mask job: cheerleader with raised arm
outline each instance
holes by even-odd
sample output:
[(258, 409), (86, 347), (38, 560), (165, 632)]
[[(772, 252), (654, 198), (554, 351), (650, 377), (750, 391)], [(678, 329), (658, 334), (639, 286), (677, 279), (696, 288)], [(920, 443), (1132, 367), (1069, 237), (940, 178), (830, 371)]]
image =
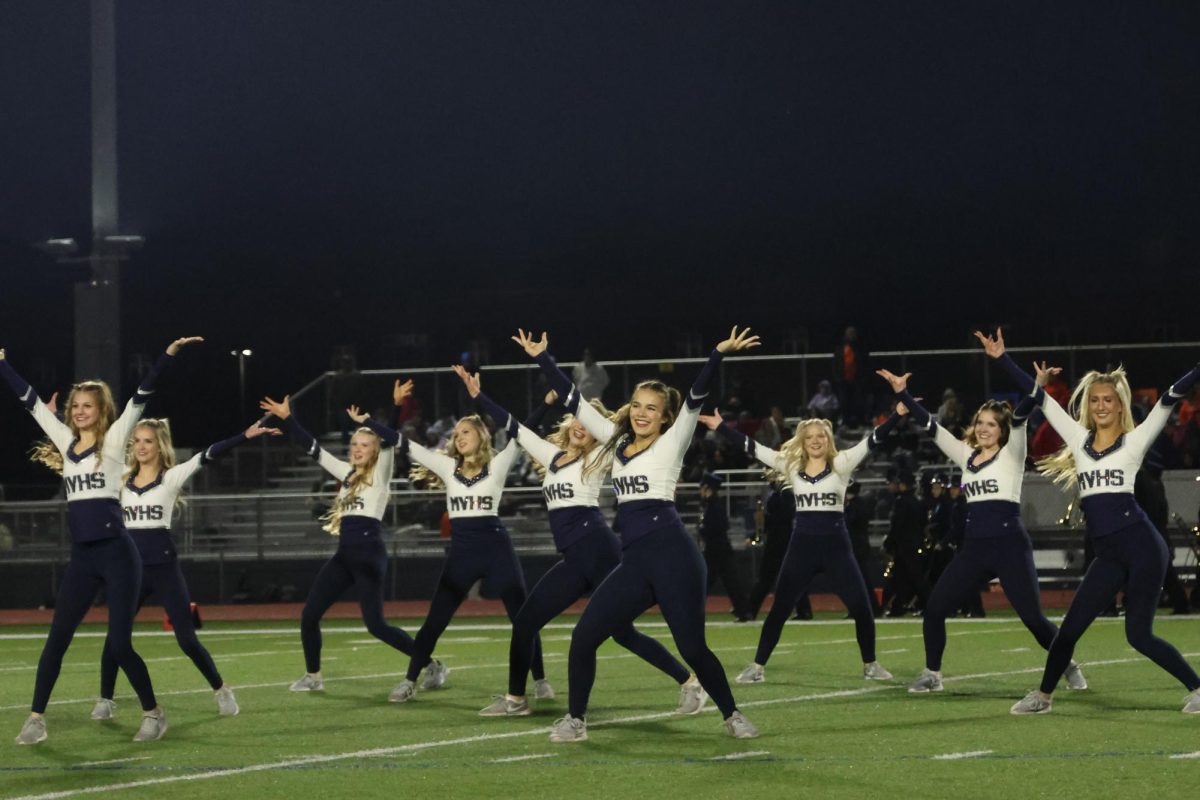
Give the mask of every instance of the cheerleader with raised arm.
[[(601, 457), (612, 458), (612, 480), (623, 552), (621, 563), (609, 574), (593, 594), (572, 635), (568, 669), (570, 688), (569, 713), (552, 726), (551, 742), (575, 742), (587, 739), (585, 715), (596, 672), (596, 652), (604, 641), (621, 631), (657, 602), (681, 655), (722, 713), (726, 732), (737, 738), (753, 738), (759, 733), (737, 708), (723, 668), (706, 643), (704, 628), (707, 581), (703, 557), (675, 508), (675, 488), (713, 372), (725, 354), (759, 346), (758, 337), (734, 328), (711, 354), (683, 403), (678, 391), (655, 379), (637, 384), (628, 403), (610, 420), (586, 413), (580, 405), (580, 420), (602, 444)], [(569, 378), (559, 370), (546, 351), (549, 341), (544, 333), (539, 342), (522, 330), (514, 339), (539, 363), (554, 389), (567, 398), (575, 390)]]
[(36, 744), (48, 738), (44, 714), (70, 642), (101, 586), (105, 586), (108, 605), (108, 647), (136, 691), (144, 714), (134, 741), (159, 740), (167, 730), (167, 718), (157, 703), (148, 670), (132, 644), (132, 631), (143, 569), (138, 551), (124, 524), (120, 498), (127, 442), (159, 375), (182, 346), (203, 340), (190, 336), (171, 343), (118, 416), (110, 387), (100, 380), (74, 384), (65, 402), (65, 422), (58, 419), (8, 361), (4, 350), (0, 348), (0, 374), (49, 438), (34, 449), (33, 458), (64, 476), (72, 551), (56, 597), (53, 621), (38, 664), (31, 712), (15, 742), (22, 745)]
[(1049, 422), (1066, 443), (1058, 453), (1038, 461), (1039, 469), (1067, 488), (1077, 488), (1089, 536), (1096, 554), (1074, 596), (1049, 650), (1040, 687), (1012, 706), (1011, 713), (1019, 715), (1049, 713), (1054, 689), (1071, 664), (1074, 648), (1085, 631), (1124, 586), (1126, 638), (1131, 646), (1176, 678), (1188, 691), (1183, 711), (1190, 714), (1200, 713), (1200, 678), (1175, 647), (1153, 634), (1153, 619), (1161, 593), (1168, 560), (1166, 545), (1134, 498), (1134, 478), (1150, 446), (1165, 425), (1174, 404), (1187, 395), (1200, 377), (1200, 365), (1192, 369), (1166, 391), (1141, 425), (1133, 424), (1130, 386), (1122, 367), (1109, 372), (1091, 371), (1084, 376), (1072, 394), (1066, 411), (1046, 392), (1038, 390), (1062, 370), (1035, 363), (1036, 381), (1007, 355), (1000, 330), (992, 337), (976, 332), (988, 355), (1001, 363), (1025, 393), (1036, 395)]

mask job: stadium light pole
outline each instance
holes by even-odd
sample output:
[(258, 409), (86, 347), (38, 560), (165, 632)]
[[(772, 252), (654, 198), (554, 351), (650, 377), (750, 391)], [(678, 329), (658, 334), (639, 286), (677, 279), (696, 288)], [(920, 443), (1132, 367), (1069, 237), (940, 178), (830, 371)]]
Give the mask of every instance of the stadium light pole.
[(244, 413), (246, 402), (246, 359), (253, 355), (253, 351), (248, 348), (230, 350), (230, 354), (238, 359), (239, 383), (239, 403), (238, 414), (240, 415)]

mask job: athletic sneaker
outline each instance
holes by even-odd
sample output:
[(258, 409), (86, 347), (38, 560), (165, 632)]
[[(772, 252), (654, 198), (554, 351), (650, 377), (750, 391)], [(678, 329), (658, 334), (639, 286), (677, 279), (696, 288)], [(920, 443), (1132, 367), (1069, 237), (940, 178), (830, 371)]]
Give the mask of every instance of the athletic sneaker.
[(450, 671), (441, 661), (434, 659), (426, 667), (424, 676), (419, 687), (423, 690), (431, 690), (441, 688), (445, 683)]
[(577, 742), (584, 741), (588, 738), (586, 728), (586, 722), (582, 719), (575, 718), (568, 715), (555, 721), (550, 734), (549, 740), (554, 743)]
[(764, 667), (754, 663), (752, 663), (745, 668), (735, 679), (736, 683), (743, 684), (760, 683), (765, 681)]
[(1033, 690), (1026, 697), (1014, 704), (1010, 710), (1013, 715), (1022, 715), (1043, 714), (1051, 712), (1051, 700), (1044, 698), (1039, 690)]
[(25, 722), (19, 734), (15, 740), (16, 744), (21, 745), (31, 745), (45, 741), (48, 737), (44, 717), (31, 715)]
[(115, 702), (111, 699), (103, 698), (99, 698), (96, 703), (91, 713), (91, 720), (109, 720), (113, 719), (115, 711)]
[(1088, 687), (1088, 683), (1079, 666), (1075, 661), (1071, 661), (1070, 664), (1064, 674), (1067, 688), (1073, 690), (1086, 690)]
[(760, 735), (758, 729), (738, 711), (735, 710), (731, 716), (724, 721), (724, 726), (729, 735), (735, 738), (744, 739), (756, 738)]
[(310, 674), (305, 674), (304, 676), (293, 683), (288, 689), (293, 692), (320, 692), (324, 690), (323, 678), (314, 676)]
[(708, 695), (696, 678), (693, 677), (680, 686), (679, 704), (674, 713), (678, 715), (694, 715), (700, 713), (706, 703)]
[(1189, 694), (1185, 699), (1185, 704), (1182, 711), (1188, 714), (1200, 714), (1200, 690), (1196, 690)]
[(132, 741), (139, 742), (154, 741), (162, 738), (168, 729), (167, 717), (161, 709), (156, 712), (144, 712), (140, 729)]
[(233, 691), (231, 687), (227, 686), (223, 686), (214, 692), (214, 696), (218, 707), (219, 715), (224, 716), (236, 716), (240, 710)]
[(388, 698), (389, 702), (398, 703), (406, 702), (414, 697), (416, 692), (415, 686), (412, 681), (405, 679), (393, 689)]
[(924, 668), (918, 676), (908, 687), (908, 693), (926, 693), (943, 691), (942, 676), (940, 672)]
[(492, 703), (481, 710), (478, 715), (485, 717), (528, 716), (532, 713), (527, 699), (513, 700), (504, 695), (496, 696)]
[(876, 661), (864, 664), (863, 671), (864, 679), (871, 680), (891, 680), (894, 676)]
[(534, 697), (539, 700), (550, 700), (555, 698), (555, 692), (549, 681), (544, 679), (534, 681)]

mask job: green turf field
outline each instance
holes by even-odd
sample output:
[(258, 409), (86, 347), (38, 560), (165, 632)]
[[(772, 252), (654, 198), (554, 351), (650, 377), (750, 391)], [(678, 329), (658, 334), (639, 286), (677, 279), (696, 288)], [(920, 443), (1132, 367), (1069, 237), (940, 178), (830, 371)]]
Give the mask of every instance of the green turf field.
[[(891, 685), (863, 681), (850, 622), (832, 618), (813, 624), (790, 623), (767, 670), (767, 684), (733, 687), (741, 708), (762, 731), (761, 739), (736, 741), (724, 735), (716, 709), (688, 718), (672, 717), (678, 691), (672, 681), (610, 643), (603, 648), (589, 718), (589, 742), (565, 745), (549, 744), (546, 729), (566, 708), (569, 623), (545, 630), (547, 674), (560, 695), (522, 719), (482, 719), (475, 713), (505, 687), (508, 635), (500, 620), (463, 620), (445, 633), (437, 653), (453, 670), (447, 687), (398, 706), (385, 701), (407, 662), (345, 621), (325, 625), (325, 694), (298, 695), (285, 688), (304, 671), (295, 626), (276, 623), (209, 624), (200, 634), (241, 701), (240, 716), (219, 718), (209, 689), (169, 635), (147, 630), (136, 638), (171, 724), (166, 739), (141, 745), (130, 742), (141, 716), (124, 677), (118, 685), (118, 719), (100, 724), (89, 719), (97, 683), (98, 630), (85, 628), (70, 649), (47, 716), (50, 739), (28, 749), (11, 744), (27, 712), (44, 629), (0, 628), (0, 734), (0, 797), (70, 797), (110, 788), (126, 797), (374, 798), (561, 797), (715, 798), (794, 797), (872, 798), (1177, 797), (1194, 794), (1200, 774), (1200, 718), (1180, 714), (1184, 689), (1125, 644), (1120, 620), (1102, 620), (1092, 627), (1078, 653), (1093, 688), (1081, 694), (1059, 690), (1052, 715), (1012, 718), (1007, 707), (1037, 683), (1044, 655), (1016, 620), (951, 621), (945, 693), (910, 697), (903, 688), (924, 662), (919, 620), (879, 623), (879, 659), (898, 676)], [(709, 641), (732, 677), (752, 658), (758, 625), (710, 624)], [(1161, 618), (1156, 630), (1200, 664), (1200, 626), (1195, 619)], [(642, 628), (654, 636), (668, 636), (659, 618), (650, 616)], [(418, 620), (400, 623), (415, 632)]]

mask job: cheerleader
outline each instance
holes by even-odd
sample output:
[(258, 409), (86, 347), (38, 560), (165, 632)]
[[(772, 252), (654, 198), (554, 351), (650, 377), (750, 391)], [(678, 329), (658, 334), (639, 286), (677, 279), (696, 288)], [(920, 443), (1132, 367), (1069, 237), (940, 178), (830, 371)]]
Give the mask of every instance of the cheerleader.
[[(482, 716), (525, 716), (531, 711), (524, 692), (534, 637), (548, 623), (578, 599), (595, 589), (620, 561), (620, 545), (599, 509), (599, 492), (608, 464), (603, 460), (598, 441), (579, 420), (580, 415), (593, 414), (600, 420), (609, 416), (598, 400), (584, 401), (576, 390), (565, 398), (568, 413), (551, 436), (543, 439), (525, 425), (517, 425), (517, 440), (539, 466), (543, 478), (542, 489), (549, 512), (549, 522), (555, 545), (564, 558), (548, 570), (534, 587), (514, 620), (511, 646), (508, 691), (478, 713)], [(701, 712), (707, 696), (697, 679), (656, 640), (637, 631), (631, 623), (612, 637), (616, 642), (673, 678), (680, 687), (680, 701), (675, 713), (691, 715)], [(462, 367), (455, 368), (470, 394), (502, 428), (513, 416), (481, 391), (479, 375), (471, 375)], [(553, 401), (556, 392), (551, 392), (544, 406)]]
[[(318, 573), (308, 594), (301, 617), (301, 636), (306, 673), (289, 686), (291, 692), (324, 692), (321, 662), (322, 639), (320, 621), (331, 606), (352, 586), (357, 586), (362, 619), (369, 633), (394, 649), (411, 656), (414, 651), (413, 639), (404, 631), (387, 623), (383, 608), (383, 588), (388, 558), (383, 536), (382, 519), (388, 505), (396, 439), (394, 434), (382, 434), (369, 427), (359, 427), (351, 436), (348, 462), (339, 459), (320, 446), (311, 434), (302, 427), (291, 410), (289, 398), (285, 396), (281, 403), (265, 397), (259, 407), (281, 420), (292, 439), (324, 469), (338, 481), (338, 493), (328, 513), (321, 518), (326, 532), (338, 537), (337, 551)], [(346, 411), (352, 420), (362, 424), (366, 416), (354, 405)]]
[[(441, 576), (425, 620), (416, 637), (405, 679), (395, 687), (388, 700), (405, 703), (416, 695), (418, 677), (423, 690), (442, 688), (450, 671), (441, 661), (430, 658), (437, 642), (474, 583), (480, 579), (501, 598), (509, 618), (514, 621), (527, 596), (523, 573), (508, 533), (498, 515), (505, 480), (520, 450), (516, 443), (517, 422), (510, 417), (505, 428), (509, 439), (499, 452), (493, 449), (490, 432), (478, 414), (459, 419), (444, 453), (431, 450), (362, 414), (356, 419), (390, 441), (399, 441), (399, 449), (418, 465), (410, 474), (410, 478), (431, 487), (444, 487), (451, 528), (451, 539)], [(531, 648), (535, 698), (552, 700), (554, 692), (543, 671), (540, 637), (535, 636)], [(412, 391), (412, 382), (396, 382), (392, 398), (398, 407)]]
[(993, 337), (975, 332), (990, 357), (998, 359), (1025, 393), (1036, 394), (1046, 418), (1065, 443), (1061, 451), (1038, 462), (1039, 470), (1065, 487), (1077, 487), (1089, 537), (1096, 555), (1081, 583), (1051, 644), (1040, 687), (1012, 706), (1011, 713), (1019, 715), (1050, 713), (1052, 694), (1061, 676), (1069, 668), (1075, 645), (1092, 622), (1125, 586), (1125, 630), (1129, 644), (1177, 679), (1188, 691), (1183, 711), (1190, 714), (1200, 713), (1200, 678), (1175, 647), (1153, 634), (1153, 622), (1169, 558), (1166, 545), (1134, 498), (1134, 479), (1147, 451), (1170, 417), (1171, 407), (1188, 394), (1200, 376), (1200, 365), (1190, 371), (1166, 391), (1139, 427), (1134, 424), (1131, 409), (1131, 393), (1124, 369), (1087, 373), (1074, 390), (1066, 411), (1048, 394), (1037, 389), (1062, 370), (1035, 363), (1036, 382), (1007, 355), (1001, 331)]
[[(654, 379), (637, 384), (628, 404), (617, 412), (613, 421), (581, 411), (580, 420), (602, 444), (600, 457), (613, 459), (611, 468), (623, 552), (621, 562), (597, 588), (573, 632), (569, 658), (569, 715), (555, 722), (550, 735), (551, 742), (579, 742), (587, 739), (585, 716), (596, 669), (596, 651), (605, 640), (623, 630), (654, 603), (658, 604), (683, 658), (722, 712), (726, 732), (737, 738), (754, 738), (759, 733), (737, 708), (721, 664), (705, 641), (706, 570), (698, 547), (680, 519), (673, 499), (684, 456), (690, 445), (709, 380), (725, 354), (759, 346), (758, 337), (734, 328), (728, 338), (717, 344), (683, 404), (678, 391)], [(560, 396), (569, 397), (575, 388), (548, 355), (546, 334), (538, 342), (522, 330), (514, 339), (537, 361)]]
[(790, 481), (795, 503), (795, 513), (791, 537), (776, 584), (773, 603), (762, 628), (755, 658), (735, 679), (739, 684), (760, 683), (765, 680), (765, 665), (777, 645), (784, 626), (799, 597), (806, 594), (814, 577), (822, 571), (831, 577), (838, 594), (854, 620), (865, 680), (889, 680), (894, 676), (876, 660), (874, 614), (866, 584), (854, 555), (844, 515), (845, 492), (852, 474), (872, 450), (878, 448), (899, 419), (895, 413), (852, 448), (838, 452), (829, 421), (815, 417), (799, 423), (792, 438), (777, 452), (760, 444), (724, 423), (717, 410), (712, 416), (699, 416), (700, 422), (730, 440), (746, 454), (769, 468), (768, 478), (773, 482)]
[[(1014, 410), (1007, 402), (989, 400), (979, 407), (962, 440), (940, 425), (906, 390), (909, 374), (898, 376), (885, 369), (876, 373), (889, 382), (898, 399), (922, 428), (933, 435), (935, 444), (962, 472), (961, 488), (967, 502), (966, 522), (962, 546), (938, 579), (923, 614), (926, 666), (907, 689), (911, 694), (943, 691), (941, 664), (947, 640), (945, 619), (972, 597), (977, 597), (979, 584), (996, 576), (1015, 612), (1043, 649), (1049, 649), (1058, 628), (1043, 613), (1031, 541), (1020, 519), (1020, 501), (1026, 457), (1026, 424), (1039, 399), (1027, 394)], [(1067, 687), (1074, 690), (1087, 689), (1087, 682), (1079, 666), (1072, 660), (1065, 673)]]
[[(177, 464), (169, 424), (166, 419), (144, 419), (134, 429), (127, 458), (127, 469), (121, 493), (125, 525), (138, 550), (142, 564), (141, 586), (134, 614), (153, 593), (163, 606), (179, 645), (212, 687), (220, 716), (233, 716), (240, 712), (233, 689), (223, 681), (209, 653), (197, 637), (192, 617), (190, 597), (170, 531), (173, 514), (184, 486), (199, 469), (230, 449), (264, 434), (280, 435), (280, 431), (254, 424), (243, 433), (215, 444), (181, 464)], [(101, 655), (101, 694), (91, 714), (93, 720), (113, 719), (115, 708), (114, 695), (118, 664), (111, 647), (110, 636)]]
[(119, 499), (127, 442), (159, 375), (182, 346), (203, 340), (199, 337), (186, 337), (172, 341), (118, 417), (110, 388), (102, 380), (74, 384), (65, 404), (67, 422), (58, 419), (25, 380), (16, 373), (0, 348), (0, 373), (49, 438), (34, 449), (33, 459), (62, 474), (67, 498), (68, 524), (72, 539), (71, 555), (57, 594), (52, 624), (38, 664), (31, 713), (16, 739), (17, 744), (32, 745), (48, 739), (44, 713), (73, 635), (102, 585), (106, 588), (109, 615), (108, 642), (113, 657), (129, 678), (143, 709), (143, 719), (134, 741), (159, 740), (167, 730), (167, 718), (156, 700), (148, 670), (132, 645), (132, 630), (142, 570), (137, 548), (125, 528)]

